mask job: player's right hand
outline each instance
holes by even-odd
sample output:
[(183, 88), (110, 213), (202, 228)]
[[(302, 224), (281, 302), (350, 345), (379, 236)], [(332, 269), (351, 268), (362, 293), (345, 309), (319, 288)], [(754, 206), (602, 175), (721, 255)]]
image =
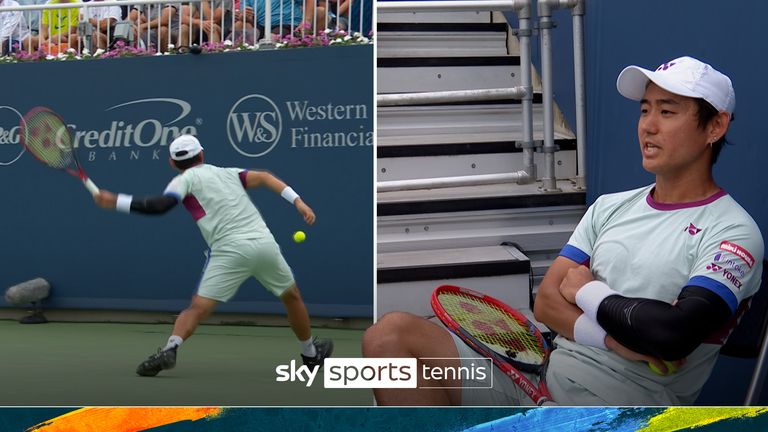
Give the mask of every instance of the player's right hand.
[(117, 196), (113, 193), (102, 188), (99, 193), (94, 196), (94, 200), (97, 205), (102, 208), (109, 209), (114, 209), (116, 205)]

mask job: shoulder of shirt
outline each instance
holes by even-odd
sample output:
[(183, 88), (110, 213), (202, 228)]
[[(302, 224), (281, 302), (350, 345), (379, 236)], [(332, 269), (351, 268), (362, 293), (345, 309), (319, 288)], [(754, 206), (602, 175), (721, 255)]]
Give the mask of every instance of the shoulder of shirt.
[(753, 232), (756, 236), (761, 237), (760, 231), (759, 227), (752, 217), (730, 194), (726, 195), (715, 201), (709, 205), (713, 213), (713, 218), (719, 223), (728, 226), (740, 226), (749, 231)]
[(611, 206), (618, 205), (639, 199), (643, 199), (644, 200), (654, 185), (653, 184), (626, 191), (606, 194), (599, 196), (593, 205), (596, 206)]

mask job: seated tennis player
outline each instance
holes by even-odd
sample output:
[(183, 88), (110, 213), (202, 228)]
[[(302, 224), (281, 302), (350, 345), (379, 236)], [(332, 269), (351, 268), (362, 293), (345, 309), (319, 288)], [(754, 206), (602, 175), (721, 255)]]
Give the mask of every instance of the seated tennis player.
[(161, 197), (137, 198), (123, 194), (116, 195), (103, 189), (94, 198), (99, 206), (127, 213), (163, 214), (182, 202), (192, 216), (209, 246), (208, 257), (199, 285), (190, 306), (179, 315), (166, 345), (138, 366), (137, 373), (143, 376), (156, 376), (161, 370), (175, 367), (177, 348), (193, 334), (199, 323), (210, 314), (219, 303), (231, 299), (245, 280), (252, 276), (284, 303), (291, 328), (300, 342), (302, 362), (309, 367), (322, 366), (325, 359), (333, 353), (332, 340), (312, 338), (309, 317), (290, 268), (282, 255), (279, 247), (258, 210), (248, 196), (246, 189), (264, 186), (279, 194), (294, 206), (308, 224), (315, 223), (315, 214), (293, 189), (268, 172), (218, 167), (204, 163), (203, 148), (193, 135), (181, 135), (170, 144), (170, 163), (182, 173), (172, 180)]
[[(540, 284), (534, 308), (536, 318), (558, 334), (545, 379), (554, 400), (561, 405), (693, 405), (714, 366), (720, 348), (760, 285), (764, 246), (760, 231), (750, 215), (713, 179), (712, 168), (722, 148), (735, 106), (735, 96), (730, 79), (707, 64), (686, 56), (661, 65), (654, 71), (629, 65), (616, 80), (619, 93), (641, 103), (637, 130), (644, 169), (656, 175), (656, 183), (638, 189), (602, 196), (590, 207)], [(477, 357), (474, 351), (442, 327), (413, 315), (395, 313), (383, 316), (364, 336), (364, 355), (371, 357)], [(446, 382), (442, 385), (463, 384), (464, 389), (375, 389), (379, 405), (444, 404), (485, 405), (515, 405), (532, 403), (510, 379), (495, 371), (493, 389), (473, 389), (465, 383)]]

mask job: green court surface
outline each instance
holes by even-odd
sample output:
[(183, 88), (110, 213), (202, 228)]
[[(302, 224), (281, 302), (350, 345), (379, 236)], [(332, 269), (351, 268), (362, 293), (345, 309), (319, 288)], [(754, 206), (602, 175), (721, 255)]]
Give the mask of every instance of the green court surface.
[[(298, 343), (288, 327), (204, 325), (180, 348), (176, 367), (151, 378), (135, 375), (136, 366), (166, 341), (172, 326), (168, 324), (56, 323), (23, 325), (11, 320), (0, 320), (0, 406), (134, 406), (139, 405), (262, 406), (370, 406), (374, 403), (370, 389), (324, 389), (322, 371), (309, 388), (302, 382), (277, 382), (276, 366), (296, 361), (296, 366), (301, 365)], [(361, 357), (360, 347), (363, 330), (321, 329), (313, 331), (316, 336), (333, 338), (335, 344), (334, 357)]]

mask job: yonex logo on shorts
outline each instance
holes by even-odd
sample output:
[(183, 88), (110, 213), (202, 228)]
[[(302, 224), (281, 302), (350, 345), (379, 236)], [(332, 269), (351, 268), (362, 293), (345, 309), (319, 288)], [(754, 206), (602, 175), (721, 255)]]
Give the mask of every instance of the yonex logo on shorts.
[(753, 267), (755, 260), (751, 254), (746, 250), (739, 246), (733, 243), (727, 241), (723, 241), (720, 245), (720, 249), (731, 253), (739, 257), (748, 265), (750, 269)]

